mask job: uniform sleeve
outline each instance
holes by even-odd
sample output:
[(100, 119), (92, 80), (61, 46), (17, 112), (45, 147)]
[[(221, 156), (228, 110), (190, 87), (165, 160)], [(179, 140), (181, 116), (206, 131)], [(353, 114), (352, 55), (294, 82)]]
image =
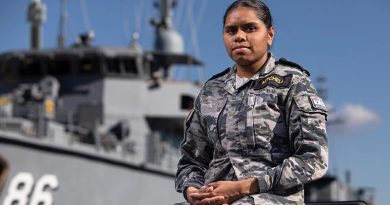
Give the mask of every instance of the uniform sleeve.
[(286, 122), (288, 130), (292, 155), (281, 164), (268, 170), (257, 178), (259, 187), (261, 193), (271, 191), (279, 193), (284, 193), (302, 185), (320, 178), (325, 175), (328, 167), (328, 150), (326, 130), (326, 122), (327, 110), (322, 100), (318, 96), (310, 80), (305, 76), (298, 76), (293, 80), (293, 84), (287, 97), (286, 112)]
[[(204, 119), (198, 109), (196, 109), (200, 107), (195, 105), (195, 109), (190, 115), (187, 119), (185, 126), (185, 135), (183, 140), (181, 144), (181, 152), (182, 156), (178, 164), (178, 169), (176, 174), (175, 183), (175, 187), (178, 192), (184, 192), (187, 187), (191, 186), (196, 187), (200, 187), (204, 185), (204, 176), (208, 168), (210, 162), (212, 158), (212, 152), (213, 148), (212, 143), (208, 140), (207, 136), (206, 125)], [(197, 99), (196, 104), (197, 102), (199, 106), (199, 101)]]

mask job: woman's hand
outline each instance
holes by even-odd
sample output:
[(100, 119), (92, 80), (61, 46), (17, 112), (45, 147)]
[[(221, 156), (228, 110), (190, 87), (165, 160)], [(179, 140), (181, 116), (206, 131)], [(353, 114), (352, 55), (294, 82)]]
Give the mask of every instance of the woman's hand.
[(244, 189), (244, 183), (241, 181), (217, 181), (219, 182), (215, 182), (208, 184), (208, 187), (212, 187), (213, 189), (212, 194), (216, 196), (220, 196), (223, 197), (223, 203), (221, 204), (229, 204), (245, 196)]
[(192, 205), (224, 205), (223, 201), (224, 202), (225, 201), (223, 196), (216, 196), (212, 193), (213, 189), (213, 187), (207, 186), (208, 187), (204, 186), (199, 189), (192, 187), (188, 187), (186, 191), (187, 197), (188, 202)]
[[(211, 191), (210, 197), (211, 196), (215, 196), (212, 198), (205, 198), (200, 202), (205, 202), (201, 204), (208, 204), (210, 201), (210, 204), (214, 204), (213, 202), (217, 201), (219, 203), (214, 203), (217, 204), (230, 204), (239, 199), (245, 196), (247, 196), (254, 193), (259, 193), (259, 189), (256, 178), (251, 178), (247, 179), (238, 181), (220, 181), (211, 183), (207, 185), (209, 191)], [(218, 195), (218, 201), (215, 197), (217, 197)], [(209, 189), (210, 186), (213, 189)]]
[(193, 187), (188, 187), (186, 192), (188, 201), (192, 205), (225, 205), (230, 204), (239, 199), (245, 196), (255, 193), (259, 193), (259, 189), (256, 178), (250, 178), (245, 180), (235, 181), (223, 181), (213, 182), (209, 184), (198, 189)]

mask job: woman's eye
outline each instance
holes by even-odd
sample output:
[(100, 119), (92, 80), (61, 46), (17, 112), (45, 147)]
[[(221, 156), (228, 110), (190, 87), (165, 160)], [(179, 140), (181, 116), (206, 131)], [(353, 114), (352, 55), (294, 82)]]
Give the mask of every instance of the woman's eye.
[(257, 28), (255, 27), (257, 26), (249, 25), (245, 27), (245, 31), (250, 32), (256, 31)]
[(238, 31), (237, 27), (227, 27), (225, 30), (225, 32), (229, 34), (233, 34), (237, 33), (237, 29)]

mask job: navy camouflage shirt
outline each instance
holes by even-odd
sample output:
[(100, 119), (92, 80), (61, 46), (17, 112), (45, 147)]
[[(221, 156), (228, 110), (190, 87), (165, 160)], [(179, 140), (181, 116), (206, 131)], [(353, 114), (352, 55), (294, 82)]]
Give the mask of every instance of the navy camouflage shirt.
[(226, 180), (238, 180), (256, 177), (261, 192), (237, 200), (234, 204), (304, 204), (303, 185), (308, 182), (318, 179), (326, 173), (328, 165), (328, 149), (326, 131), (326, 122), (327, 110), (308, 77), (308, 72), (296, 64), (284, 59), (276, 60), (271, 54), (264, 66), (248, 81), (239, 87), (235, 87), (236, 81), (235, 67), (227, 69), (206, 82), (195, 102), (194, 109), (189, 116), (185, 125), (185, 137), (181, 145), (182, 156), (179, 162), (175, 182), (177, 192), (183, 192), (188, 186), (200, 187), (211, 182)]

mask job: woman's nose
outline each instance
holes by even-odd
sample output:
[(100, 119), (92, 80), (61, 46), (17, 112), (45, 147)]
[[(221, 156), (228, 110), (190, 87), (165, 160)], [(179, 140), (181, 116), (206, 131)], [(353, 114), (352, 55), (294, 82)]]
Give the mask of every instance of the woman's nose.
[(246, 36), (244, 32), (242, 32), (238, 31), (235, 36), (235, 42), (241, 42), (245, 40), (246, 40)]
[(234, 39), (235, 42), (240, 42), (245, 41), (246, 38), (245, 35), (241, 34), (236, 34), (236, 35)]

